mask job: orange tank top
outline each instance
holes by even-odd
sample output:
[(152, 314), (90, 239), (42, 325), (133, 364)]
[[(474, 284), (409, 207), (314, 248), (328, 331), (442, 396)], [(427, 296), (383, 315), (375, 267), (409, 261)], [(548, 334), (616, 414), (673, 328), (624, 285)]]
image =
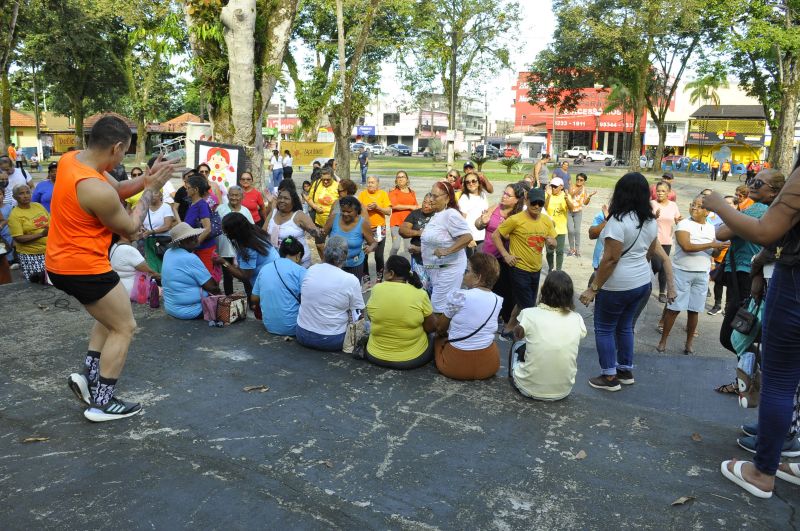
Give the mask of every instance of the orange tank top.
[(108, 256), (111, 239), (111, 231), (102, 224), (98, 218), (85, 212), (79, 204), (77, 196), (77, 184), (84, 179), (97, 179), (107, 181), (97, 170), (82, 163), (77, 158), (78, 150), (64, 154), (59, 161), (56, 179), (52, 196), (51, 218), (45, 257), (46, 268), (53, 273), (67, 275), (92, 275), (103, 274), (112, 270)]

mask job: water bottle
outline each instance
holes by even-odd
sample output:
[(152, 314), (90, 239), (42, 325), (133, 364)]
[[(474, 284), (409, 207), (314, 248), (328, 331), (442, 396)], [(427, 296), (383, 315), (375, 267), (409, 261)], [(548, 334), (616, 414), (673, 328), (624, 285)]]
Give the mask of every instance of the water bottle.
[(150, 282), (149, 301), (149, 306), (155, 309), (160, 307), (159, 287), (155, 279), (151, 278)]

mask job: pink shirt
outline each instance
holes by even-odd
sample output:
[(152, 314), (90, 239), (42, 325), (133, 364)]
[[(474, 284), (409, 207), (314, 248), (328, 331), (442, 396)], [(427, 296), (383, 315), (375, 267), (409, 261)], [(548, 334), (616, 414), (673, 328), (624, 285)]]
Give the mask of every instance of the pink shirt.
[(657, 220), (658, 240), (661, 245), (672, 245), (673, 241), (673, 231), (676, 223), (674, 219), (680, 215), (677, 204), (673, 201), (669, 201), (668, 205), (662, 205), (653, 200), (651, 206), (654, 213), (659, 212)]
[(499, 259), (501, 258), (501, 254), (496, 247), (492, 239), (492, 235), (498, 227), (506, 218), (502, 217), (501, 209), (498, 205), (492, 213), (485, 229), (485, 238), (483, 243), (482, 252), (492, 255)]

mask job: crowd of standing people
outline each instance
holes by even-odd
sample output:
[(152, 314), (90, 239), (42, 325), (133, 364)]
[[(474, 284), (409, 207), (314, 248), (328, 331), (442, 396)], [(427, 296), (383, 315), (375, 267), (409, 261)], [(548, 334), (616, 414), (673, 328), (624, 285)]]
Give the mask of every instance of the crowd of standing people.
[[(570, 174), (567, 162), (550, 172), (545, 154), (526, 179), (506, 185), (498, 202), (492, 205), (493, 184), (469, 162), (462, 173), (452, 169), (425, 194), (416, 193), (406, 171), (397, 171), (391, 191), (382, 189), (379, 177), (362, 172), (362, 188), (349, 179), (338, 179), (333, 163), (326, 164), (298, 191), (292, 176), (291, 154), (274, 152), (269, 167), (278, 192), (259, 191), (250, 172), (241, 173), (238, 184), (225, 189), (208, 181), (208, 166), (182, 170), (183, 185), (176, 190), (168, 184), (176, 165), (157, 158), (122, 182), (106, 177), (119, 164), (131, 141), (128, 127), (114, 117), (104, 117), (92, 129), (87, 150), (69, 153), (48, 167), (48, 178), (31, 190), (30, 178), (0, 157), (0, 184), (3, 190), (4, 261), (11, 253), (29, 282), (48, 282), (77, 299), (95, 320), (82, 370), (69, 376), (69, 387), (86, 407), (84, 416), (95, 422), (125, 418), (141, 411), (141, 405), (122, 401), (115, 393), (135, 327), (129, 295), (140, 272), (161, 286), (166, 313), (176, 319), (203, 319), (203, 299), (211, 294), (233, 294), (235, 281), (241, 282), (250, 308), (269, 333), (293, 338), (305, 348), (327, 351), (342, 351), (354, 330), (363, 330), (353, 356), (382, 367), (407, 370), (433, 363), (442, 375), (463, 381), (494, 377), (500, 366), (499, 340), (509, 340), (508, 375), (514, 389), (527, 398), (556, 401), (568, 396), (575, 382), (580, 341), (588, 334), (583, 319), (575, 310), (575, 288), (564, 268), (565, 257), (581, 257), (582, 213), (596, 193), (588, 189), (586, 173)], [(670, 172), (652, 186), (642, 174), (632, 171), (619, 179), (609, 201), (591, 223), (588, 234), (595, 241), (592, 278), (577, 300), (594, 306), (594, 334), (600, 370), (587, 384), (603, 391), (617, 391), (634, 383), (634, 327), (656, 285), (658, 303), (663, 304), (657, 352), (664, 353), (678, 314), (688, 312), (683, 354), (693, 355), (698, 321), (714, 281), (713, 314), (718, 313), (726, 287), (725, 315), (720, 330), (720, 344), (739, 355), (742, 349), (731, 341), (734, 317), (748, 298), (763, 300), (763, 331), (752, 343), (760, 352), (763, 376), (758, 425), (744, 431), (753, 439), (738, 443), (756, 454), (755, 463), (724, 461), (721, 473), (756, 496), (770, 497), (776, 476), (800, 485), (800, 468), (778, 462), (787, 445), (798, 444), (791, 425), (799, 379), (795, 269), (800, 261), (797, 230), (800, 194), (797, 167), (788, 179), (774, 169), (761, 170), (731, 198), (707, 190), (688, 201), (688, 217), (682, 216)], [(717, 388), (720, 393), (736, 392), (736, 382)], [(386, 260), (386, 239), (393, 240)]]

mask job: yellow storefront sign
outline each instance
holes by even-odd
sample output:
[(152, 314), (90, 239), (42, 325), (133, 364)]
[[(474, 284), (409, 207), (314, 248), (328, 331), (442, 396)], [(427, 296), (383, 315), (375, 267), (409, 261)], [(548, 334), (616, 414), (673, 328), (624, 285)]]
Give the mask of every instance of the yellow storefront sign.
[(335, 145), (333, 142), (293, 142), (283, 141), (280, 148), (290, 151), (294, 166), (311, 165), (313, 161), (318, 158), (324, 158), (329, 159), (334, 157)]
[(56, 153), (63, 153), (67, 152), (70, 147), (75, 147), (76, 143), (76, 138), (74, 134), (53, 134), (53, 151)]

